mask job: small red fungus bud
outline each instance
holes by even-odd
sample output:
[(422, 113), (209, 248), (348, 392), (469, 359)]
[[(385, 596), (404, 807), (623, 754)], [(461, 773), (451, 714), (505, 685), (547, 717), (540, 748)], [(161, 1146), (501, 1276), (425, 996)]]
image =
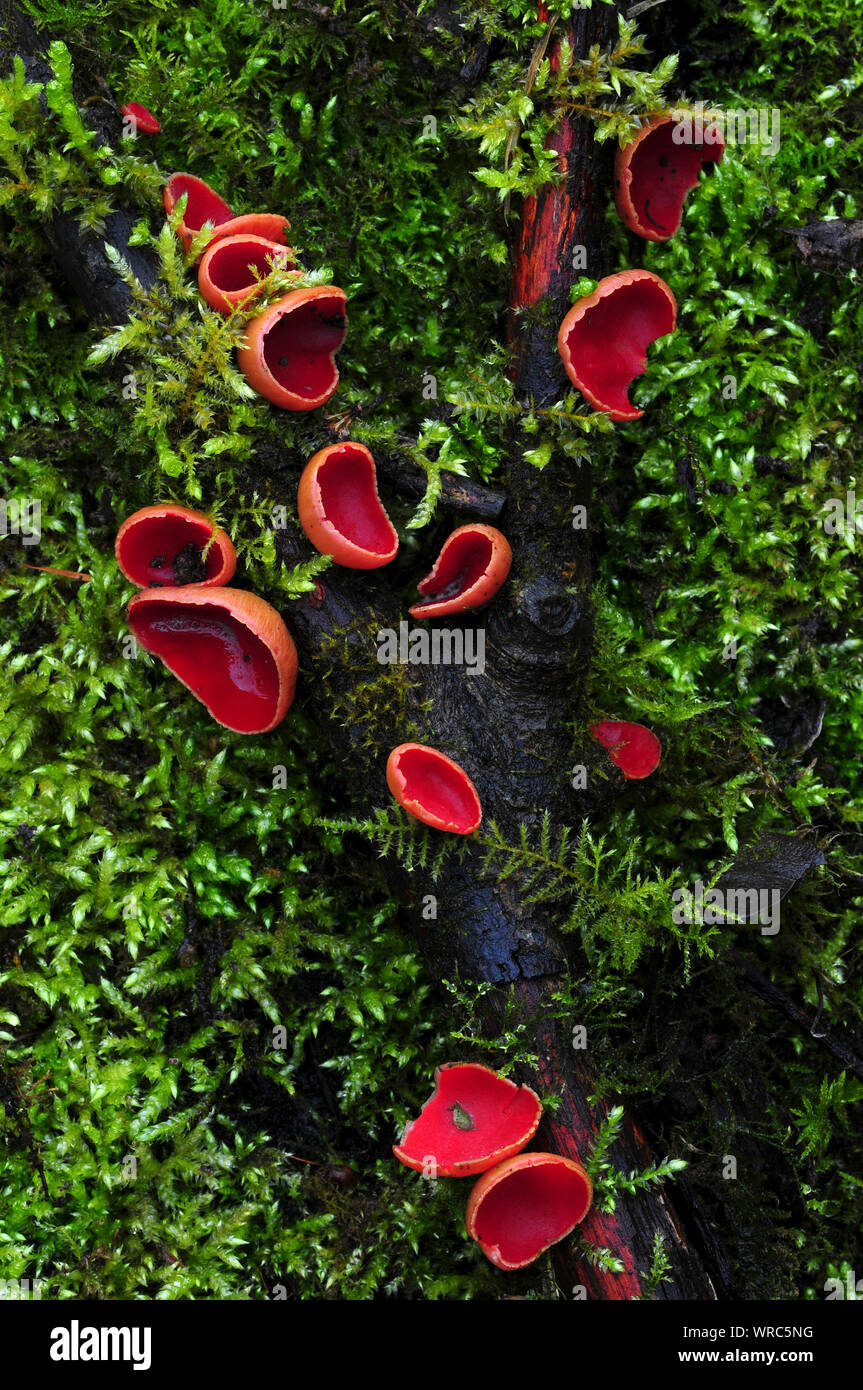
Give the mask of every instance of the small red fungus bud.
[(645, 413), (631, 404), (627, 387), (646, 370), (646, 348), (653, 341), (674, 331), (676, 320), (676, 302), (668, 284), (650, 272), (638, 269), (618, 273), (602, 279), (593, 293), (578, 300), (563, 319), (558, 336), (558, 347), (568, 377), (594, 408), (608, 414), (613, 420), (635, 420)]
[(612, 760), (623, 772), (626, 779), (641, 779), (651, 774), (659, 764), (661, 756), (661, 745), (655, 734), (642, 724), (620, 721), (601, 721), (590, 727), (592, 735), (608, 750)]
[(257, 595), (236, 589), (189, 585), (180, 587), (146, 589), (131, 598), (127, 618), (136, 639), (144, 649), (158, 656), (175, 676), (202, 702), (218, 723), (239, 733), (262, 733), (271, 730), (282, 720), (294, 697), (298, 665), (296, 647), (279, 613)]
[(377, 568), (392, 561), (398, 550), (398, 536), (381, 502), (378, 492), (374, 459), (367, 447), (355, 441), (346, 441), (323, 448), (310, 458), (301, 475), (298, 492), (298, 510), (300, 522), (307, 537), (320, 553), (331, 555), (338, 564), (351, 568), (364, 569)]
[(417, 586), (424, 598), (409, 609), (411, 616), (418, 618), (430, 618), (481, 607), (490, 601), (506, 581), (512, 563), (512, 553), (509, 543), (500, 531), (489, 525), (471, 523), (457, 529), (446, 539), (432, 570)]
[(539, 1097), (527, 1086), (520, 1086), (478, 1063), (448, 1063), (435, 1070), (435, 1091), (423, 1107), (419, 1117), (406, 1127), (401, 1143), (393, 1148), (394, 1155), (405, 1165), (417, 1171), (423, 1171), (430, 1157), (434, 1159), (436, 1176), (445, 1177), (467, 1176), (485, 1171), (522, 1150), (537, 1130), (542, 1111)]
[(484, 1173), (473, 1187), (467, 1203), (466, 1220), (468, 1234), (478, 1243), (489, 1260), (501, 1269), (512, 1270), (526, 1267), (548, 1248), (568, 1235), (589, 1211), (593, 1193), (591, 1179), (583, 1167), (575, 1161), (552, 1153), (532, 1152), (518, 1154)]
[(417, 743), (405, 743), (393, 749), (388, 758), (386, 773), (388, 787), (397, 802), (411, 815), (434, 828), (465, 835), (473, 833), (482, 821), (481, 803), (472, 781), (458, 764), (436, 749)]
[(347, 326), (345, 293), (338, 287), (327, 285), (293, 291), (278, 300), (249, 323), (245, 330), (245, 346), (238, 349), (238, 363), (250, 384), (259, 394), (281, 408), (294, 411), (311, 411), (326, 402), (336, 390), (340, 376), (333, 357), (344, 342)]
[(674, 135), (679, 123), (671, 116), (660, 116), (643, 127), (632, 141), (617, 151), (615, 162), (615, 199), (619, 215), (630, 229), (647, 240), (660, 242), (669, 239), (679, 228), (686, 194), (697, 184), (702, 165), (708, 162), (720, 163), (724, 153), (724, 143), (716, 126), (708, 126), (703, 134), (710, 135), (712, 143), (675, 143)]
[(131, 102), (121, 107), (121, 114), (125, 117), (134, 119), (135, 128), (146, 133), (159, 133), (162, 128), (155, 116), (144, 106), (136, 102)]
[[(227, 314), (240, 302), (253, 300), (260, 291), (260, 281), (277, 267), (295, 273), (295, 263), (289, 248), (262, 237), (248, 234), (221, 238), (207, 247), (201, 259), (198, 272), (199, 291), (206, 302), (217, 311)], [(252, 265), (259, 279), (249, 270)]]
[(243, 234), (255, 235), (279, 244), (285, 244), (285, 233), (291, 224), (283, 216), (266, 213), (246, 214), (235, 217), (229, 205), (203, 180), (187, 173), (175, 173), (170, 176), (163, 191), (163, 200), (166, 213), (170, 214), (179, 198), (185, 193), (187, 197), (186, 209), (177, 231), (187, 250), (196, 233), (208, 222), (214, 224), (214, 239)]
[[(179, 559), (190, 546), (200, 553), (199, 565), (203, 577), (195, 581), (205, 586), (224, 586), (233, 577), (236, 567), (236, 552), (230, 537), (204, 514), (173, 503), (145, 507), (131, 515), (120, 527), (115, 544), (115, 555), (120, 569), (131, 582), (143, 588), (154, 586), (181, 586), (191, 582)], [(202, 552), (208, 547), (205, 560)]]

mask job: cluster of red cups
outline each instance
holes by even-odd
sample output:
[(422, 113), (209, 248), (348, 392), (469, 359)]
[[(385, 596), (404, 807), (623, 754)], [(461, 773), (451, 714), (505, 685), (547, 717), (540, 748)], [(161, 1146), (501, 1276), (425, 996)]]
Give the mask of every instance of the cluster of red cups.
[[(593, 408), (620, 422), (638, 419), (645, 413), (630, 403), (628, 387), (646, 368), (646, 349), (653, 341), (674, 331), (676, 320), (676, 300), (669, 286), (658, 276), (644, 269), (621, 271), (600, 280), (593, 292), (574, 302), (559, 328), (558, 347), (568, 377)], [(725, 146), (715, 125), (702, 130), (703, 144), (676, 144), (677, 122), (668, 114), (649, 121), (631, 142), (617, 152), (615, 167), (615, 199), (619, 214), (631, 230), (648, 241), (665, 242), (678, 230), (686, 193), (696, 185), (704, 162), (721, 162)]]
[[(333, 284), (290, 290), (246, 324), (244, 346), (238, 349), (238, 364), (252, 387), (272, 404), (290, 411), (310, 411), (324, 404), (336, 390), (340, 378), (334, 356), (344, 342), (347, 329), (345, 292)], [(187, 204), (177, 230), (187, 250), (206, 223), (213, 227), (213, 235), (198, 263), (198, 289), (211, 308), (226, 315), (256, 299), (267, 276), (277, 267), (296, 279), (301, 276), (286, 238), (291, 225), (285, 217), (270, 213), (235, 215), (226, 201), (201, 179), (184, 172), (171, 175), (162, 194), (168, 215), (185, 194)]]
[(406, 1127), (401, 1143), (392, 1150), (400, 1162), (430, 1178), (455, 1178), (481, 1174), (468, 1196), (466, 1215), (467, 1231), (491, 1261), (501, 1269), (514, 1271), (530, 1264), (551, 1245), (567, 1236), (589, 1211), (593, 1193), (591, 1179), (581, 1164), (551, 1152), (522, 1152), (535, 1134), (542, 1114), (542, 1104), (536, 1093), (477, 1063), (449, 1063), (435, 1069), (435, 1090), (416, 1120)]
[[(231, 538), (204, 515), (174, 502), (140, 509), (123, 524), (116, 540), (116, 556), (123, 573), (142, 590), (129, 604), (129, 623), (140, 645), (160, 658), (224, 727), (243, 733), (268, 732), (283, 718), (293, 699), (298, 664), (295, 646), (279, 614), (259, 596), (227, 587), (237, 563)], [(334, 356), (346, 334), (345, 295), (335, 286), (290, 291), (248, 323), (237, 359), (249, 382), (271, 403), (291, 411), (315, 409), (330, 398), (339, 380)], [(376, 569), (394, 560), (399, 537), (379, 498), (374, 458), (364, 444), (348, 440), (317, 451), (306, 463), (298, 488), (298, 515), (304, 531), (317, 550), (349, 569)], [(176, 230), (187, 251), (205, 224), (214, 232), (198, 264), (199, 291), (212, 308), (226, 314), (256, 297), (268, 273), (278, 265), (293, 275), (293, 256), (286, 244), (287, 219), (270, 213), (235, 215), (227, 204), (203, 179), (177, 172), (166, 183), (163, 202), (169, 215), (183, 196), (187, 200)], [(506, 538), (494, 527), (472, 523), (455, 529), (447, 539), (429, 575), (419, 583), (420, 598), (409, 612), (426, 620), (488, 604), (506, 580), (513, 556)], [(465, 773), (442, 753), (415, 743), (394, 748), (386, 768), (389, 787), (409, 812), (439, 829), (468, 834), (481, 822), (478, 796)]]
[(141, 508), (123, 523), (116, 538), (115, 553), (121, 572), (142, 590), (129, 602), (128, 620), (136, 640), (146, 650), (160, 657), (169, 670), (204, 704), (220, 725), (240, 733), (264, 733), (277, 726), (294, 698), (298, 664), (296, 647), (278, 611), (256, 594), (228, 586), (236, 568), (236, 553), (230, 537), (204, 514), (173, 503)]
[[(227, 587), (237, 563), (231, 538), (201, 513), (170, 503), (141, 509), (123, 524), (116, 540), (116, 558), (125, 575), (143, 590), (129, 604), (129, 623), (141, 646), (159, 657), (223, 726), (241, 733), (266, 733), (281, 721), (293, 701), (298, 665), (296, 648), (279, 613), (257, 595)], [(334, 353), (346, 337), (345, 293), (333, 286), (291, 291), (249, 322), (238, 359), (248, 379), (265, 398), (287, 410), (310, 410), (328, 400), (339, 381)], [(316, 549), (344, 567), (373, 570), (391, 562), (398, 552), (399, 538), (379, 496), (374, 457), (365, 445), (350, 439), (319, 450), (308, 460), (300, 479), (297, 501), (301, 527)], [(198, 266), (199, 288), (208, 305), (226, 314), (255, 297), (272, 267), (294, 265), (286, 240), (287, 219), (270, 213), (234, 215), (228, 204), (203, 180), (183, 172), (170, 176), (163, 195), (169, 214), (184, 195), (187, 203), (176, 230), (187, 249), (206, 223), (215, 230)], [(493, 526), (471, 522), (451, 532), (429, 573), (418, 585), (420, 599), (408, 609), (414, 619), (427, 620), (482, 607), (494, 597), (508, 577), (513, 555), (506, 537)], [(395, 799), (410, 815), (439, 830), (468, 836), (480, 826), (483, 811), (475, 786), (462, 767), (438, 749), (411, 742), (394, 747), (387, 762), (387, 783)], [(591, 728), (627, 777), (644, 777), (659, 763), (659, 742), (643, 726), (606, 721)]]

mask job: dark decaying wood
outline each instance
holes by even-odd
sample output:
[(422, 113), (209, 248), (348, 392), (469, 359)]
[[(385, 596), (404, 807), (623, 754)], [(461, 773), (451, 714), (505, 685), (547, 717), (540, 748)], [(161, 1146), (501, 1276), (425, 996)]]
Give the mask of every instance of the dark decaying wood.
[[(425, 737), (464, 764), (480, 790), (485, 813), (513, 844), (523, 823), (535, 834), (546, 809), (557, 824), (576, 823), (596, 805), (593, 794), (571, 792), (571, 767), (596, 759), (596, 749), (573, 746), (572, 731), (591, 647), (587, 533), (572, 526), (572, 507), (590, 503), (588, 469), (557, 457), (541, 472), (524, 460), (525, 439), (515, 430), (505, 471), (506, 500), (501, 522), (515, 552), (511, 579), (494, 605), (470, 620), (486, 632), (486, 673), (470, 676), (462, 666), (412, 668), (408, 704)], [(489, 875), (483, 846), (471, 840), (445, 861), (439, 881), (426, 883), (419, 871), (411, 882), (413, 925), (433, 975), (491, 982), (496, 987), (487, 998), (491, 1022), (500, 1021), (511, 998), (534, 1028), (541, 1070), (528, 1078), (560, 1097), (560, 1107), (539, 1131), (542, 1145), (572, 1156), (585, 1156), (607, 1107), (590, 1107), (589, 1059), (571, 1047), (572, 1020), (555, 1021), (548, 997), (565, 976), (566, 954), (547, 906), (524, 906), (516, 883)], [(517, 399), (543, 407), (561, 398), (567, 386), (556, 349), (556, 331), (568, 304), (568, 288), (583, 270), (574, 268), (573, 250), (584, 245), (590, 275), (603, 273), (603, 220), (611, 186), (607, 152), (598, 151), (588, 125), (566, 117), (554, 138), (566, 179), (523, 207), (515, 251), (511, 304), (513, 375)], [(555, 1247), (555, 1267), (564, 1297), (580, 1285), (592, 1299), (620, 1300), (638, 1296), (660, 1235), (672, 1270), (654, 1296), (667, 1299), (710, 1299), (715, 1292), (664, 1193), (654, 1189), (620, 1199), (612, 1216), (592, 1211), (580, 1230), (588, 1242), (606, 1247), (625, 1269), (617, 1275), (595, 1269), (572, 1240)], [(328, 678), (334, 695), (381, 674), (368, 626), (397, 628), (405, 609), (384, 575), (356, 575), (333, 569), (325, 574), (319, 594), (298, 599), (287, 615), (300, 649), (303, 678)], [(57, 220), (45, 230), (61, 269), (90, 312), (120, 321), (128, 310), (128, 297), (93, 238)], [(383, 776), (387, 747), (370, 757), (362, 727), (333, 722), (326, 729), (340, 755), (362, 770), (363, 800), (356, 810), (389, 803)], [(576, 55), (584, 56), (593, 42), (608, 43), (616, 34), (616, 9), (600, 4), (591, 11), (576, 11), (568, 30)], [(608, 1155), (622, 1172), (642, 1168), (651, 1156), (634, 1120), (627, 1115), (622, 1136)], [(16, 31), (35, 78), (39, 72), (37, 36), (19, 27)], [(437, 896), (437, 920), (421, 920), (419, 901), (428, 892)], [(333, 666), (333, 640), (347, 647), (350, 661)], [(110, 237), (123, 252), (126, 223), (117, 221)], [(288, 532), (277, 541), (285, 560), (295, 559)], [(404, 732), (395, 726), (383, 735), (400, 742)], [(553, 62), (564, 27), (548, 47)], [(502, 507), (474, 493), (476, 504)]]

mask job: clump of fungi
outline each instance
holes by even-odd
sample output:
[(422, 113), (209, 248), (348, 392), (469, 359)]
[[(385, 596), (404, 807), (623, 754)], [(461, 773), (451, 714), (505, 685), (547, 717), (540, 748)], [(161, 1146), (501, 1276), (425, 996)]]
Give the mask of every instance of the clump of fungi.
[(467, 1231), (492, 1263), (505, 1270), (521, 1269), (536, 1260), (549, 1246), (564, 1238), (586, 1215), (592, 1202), (592, 1181), (583, 1167), (573, 1160), (549, 1152), (522, 1152), (537, 1130), (542, 1112), (541, 1100), (528, 1086), (520, 1086), (479, 1063), (450, 1063), (436, 1068), (434, 1092), (392, 1151), (403, 1164), (430, 1177), (457, 1177), (482, 1174), (470, 1192), (466, 1212)]

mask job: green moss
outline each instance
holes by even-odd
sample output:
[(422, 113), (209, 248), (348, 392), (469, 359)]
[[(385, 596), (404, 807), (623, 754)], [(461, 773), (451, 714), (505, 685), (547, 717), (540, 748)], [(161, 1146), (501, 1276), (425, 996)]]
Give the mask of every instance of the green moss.
[[(827, 0), (815, 24), (803, 3), (710, 5), (693, 39), (683, 93), (672, 62), (646, 55), (628, 31), (616, 56), (558, 76), (530, 62), (544, 34), (531, 0), (475, 3), (460, 34), (448, 35), (429, 13), (377, 5), (365, 18), (211, 0), (174, 17), (137, 1), (31, 7), (68, 48), (88, 91), (142, 101), (158, 114), (164, 133), (113, 154), (95, 149), (71, 92), (67, 54), (55, 44), (49, 111), (18, 68), (1, 94), (4, 497), (41, 500), (41, 542), (0, 541), (5, 683), (0, 703), (0, 1096), (4, 1206), (0, 1277), (42, 1276), (50, 1297), (424, 1297), (550, 1296), (543, 1268), (502, 1280), (463, 1234), (464, 1183), (426, 1183), (395, 1165), (388, 1146), (430, 1091), (432, 1067), (458, 1047), (505, 1070), (529, 1058), (530, 1041), (516, 1022), (489, 1038), (473, 985), (432, 990), (375, 863), (351, 829), (433, 878), (441, 847), (393, 813), (346, 801), (341, 772), (300, 710), (267, 740), (221, 732), (153, 660), (124, 652), (126, 589), (111, 556), (118, 521), (154, 496), (174, 495), (231, 522), (245, 582), (286, 611), (323, 567), (310, 548), (291, 571), (279, 563), (271, 509), (290, 503), (297, 469), (345, 423), (376, 451), (414, 459), (430, 479), (413, 532), (434, 518), (442, 466), (494, 481), (515, 426), (527, 456), (565, 498), (573, 459), (591, 456), (595, 647), (586, 707), (572, 710), (576, 746), (596, 716), (640, 718), (662, 736), (664, 761), (653, 780), (629, 788), (603, 823), (505, 846), (488, 830), (489, 867), (554, 905), (580, 950), (554, 1008), (588, 1026), (596, 1095), (626, 1094), (649, 1121), (657, 1153), (689, 1157), (688, 1182), (729, 1243), (745, 1296), (821, 1298), (825, 1277), (847, 1272), (846, 1233), (861, 1215), (854, 1133), (861, 1089), (809, 1040), (758, 1012), (723, 957), (735, 934), (675, 930), (666, 908), (673, 885), (709, 878), (762, 828), (815, 834), (830, 844), (831, 869), (796, 893), (762, 964), (784, 990), (835, 1028), (863, 1029), (854, 931), (859, 909), (859, 587), (853, 571), (858, 541), (823, 531), (823, 504), (857, 486), (860, 299), (858, 276), (803, 267), (784, 229), (814, 217), (858, 216), (860, 135), (846, 55), (860, 48), (862, 17), (844, 0)], [(638, 114), (688, 96), (729, 107), (781, 106), (783, 139), (774, 160), (737, 146), (688, 199), (682, 232), (665, 246), (634, 241), (609, 207), (611, 263), (650, 267), (672, 285), (681, 310), (678, 333), (656, 345), (634, 396), (649, 409), (639, 423), (614, 428), (571, 391), (543, 411), (515, 403), (500, 340), (508, 290), (507, 240), (520, 196), (555, 174), (542, 142), (568, 101), (589, 107), (600, 138), (625, 136)], [(203, 175), (239, 210), (284, 210), (310, 279), (335, 280), (348, 293), (350, 324), (338, 400), (317, 419), (287, 419), (251, 396), (231, 360), (244, 323), (199, 309), (194, 274), (162, 220), (160, 184), (174, 168)], [(136, 297), (131, 323), (94, 332), (64, 293), (38, 230), (60, 208), (98, 232), (125, 198), (142, 213), (132, 242), (156, 248), (161, 277)], [(409, 669), (358, 666), (355, 647), (374, 653), (374, 619), (365, 631), (336, 634), (321, 681), (331, 716), (359, 730), (370, 757), (387, 726), (423, 736)], [(794, 707), (826, 707), (817, 744), (784, 733)], [(717, 1181), (718, 1158), (738, 1152), (744, 1172), (736, 1184)], [(345, 1192), (329, 1172), (333, 1160), (355, 1164), (359, 1183)], [(43, 563), (91, 576), (77, 581), (24, 569)], [(648, 1293), (666, 1273), (657, 1248)], [(727, 32), (743, 58), (729, 69)]]

